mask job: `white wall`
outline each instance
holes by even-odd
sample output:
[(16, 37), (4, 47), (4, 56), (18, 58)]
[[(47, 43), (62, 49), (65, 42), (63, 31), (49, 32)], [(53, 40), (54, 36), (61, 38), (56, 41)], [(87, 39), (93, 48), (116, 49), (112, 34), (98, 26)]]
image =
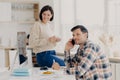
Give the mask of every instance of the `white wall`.
[(40, 9), (45, 5), (49, 5), (53, 7), (53, 0), (39, 0), (40, 4)]

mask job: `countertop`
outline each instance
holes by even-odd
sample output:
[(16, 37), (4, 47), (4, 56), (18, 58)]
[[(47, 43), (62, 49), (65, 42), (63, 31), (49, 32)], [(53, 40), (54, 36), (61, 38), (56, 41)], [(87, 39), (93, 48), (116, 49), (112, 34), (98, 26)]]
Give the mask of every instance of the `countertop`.
[(120, 57), (113, 57), (109, 58), (109, 61), (112, 63), (120, 63)]
[(43, 70), (43, 71), (38, 68), (37, 68), (30, 69), (30, 73), (29, 71), (30, 75), (28, 76), (23, 76), (25, 75), (21, 76), (11, 75), (12, 73), (11, 72), (6, 70), (7, 71), (4, 71), (0, 72), (0, 77), (1, 75), (0, 80), (75, 80), (75, 76), (73, 75), (68, 75), (64, 72), (64, 68), (62, 68), (59, 70), (53, 70), (51, 69), (47, 70), (53, 72), (53, 74), (44, 74), (42, 73), (46, 71)]

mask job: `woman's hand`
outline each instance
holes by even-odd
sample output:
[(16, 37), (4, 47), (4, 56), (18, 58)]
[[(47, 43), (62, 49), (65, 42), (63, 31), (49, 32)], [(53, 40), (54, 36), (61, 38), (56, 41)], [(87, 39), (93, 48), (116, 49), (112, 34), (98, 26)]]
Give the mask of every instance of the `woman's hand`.
[(57, 37), (53, 36), (48, 39), (51, 43), (55, 43), (56, 42), (56, 38)]
[(61, 39), (57, 37), (53, 36), (48, 39), (51, 43), (53, 43), (61, 41)]
[(60, 42), (62, 40), (60, 38), (56, 37), (56, 42)]

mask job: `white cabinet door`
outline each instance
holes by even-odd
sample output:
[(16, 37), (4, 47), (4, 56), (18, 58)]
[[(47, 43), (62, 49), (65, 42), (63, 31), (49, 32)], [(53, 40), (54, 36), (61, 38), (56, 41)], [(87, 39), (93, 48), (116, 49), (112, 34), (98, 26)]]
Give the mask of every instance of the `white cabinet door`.
[[(27, 55), (27, 60), (22, 64), (20, 66), (19, 62), (20, 64), (19, 59), (19, 53), (17, 53), (17, 50), (10, 50), (9, 52), (9, 56), (10, 68), (22, 66), (20, 67), (25, 67), (23, 66), (30, 68), (33, 66), (32, 61), (32, 50), (31, 49), (27, 49), (26, 52), (27, 52), (26, 57)], [(16, 56), (16, 60), (15, 57), (15, 55)], [(17, 54), (18, 55), (16, 55), (16, 54)]]
[(32, 58), (32, 50), (31, 49), (27, 49), (26, 52), (27, 52), (26, 57), (27, 55), (27, 64), (28, 68), (32, 68), (33, 67)]
[(11, 21), (11, 3), (6, 3), (0, 2), (0, 21)]
[[(120, 63), (117, 63), (116, 66), (116, 80), (120, 80)], [(114, 79), (113, 78), (113, 80), (114, 80)]]
[(115, 63), (111, 63), (112, 75), (112, 80), (116, 80), (116, 64)]
[(18, 67), (19, 65), (19, 57), (17, 51), (18, 50), (10, 50), (9, 53), (9, 61), (10, 65), (9, 65), (11, 69), (14, 67)]
[(0, 49), (0, 67), (5, 67), (5, 53), (4, 49)]

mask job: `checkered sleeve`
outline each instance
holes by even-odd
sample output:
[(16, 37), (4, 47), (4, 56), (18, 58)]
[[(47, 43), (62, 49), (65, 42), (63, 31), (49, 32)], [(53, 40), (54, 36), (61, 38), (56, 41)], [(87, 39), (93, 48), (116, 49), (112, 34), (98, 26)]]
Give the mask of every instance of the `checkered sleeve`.
[(64, 51), (64, 57), (65, 55), (64, 60), (66, 64), (66, 73), (69, 74), (73, 74), (74, 72), (74, 70), (69, 69), (74, 67), (74, 63), (72, 61), (72, 57), (70, 56), (70, 52), (68, 52)]
[[(92, 49), (94, 48), (89, 47), (87, 48), (83, 51), (83, 55), (81, 59), (81, 61), (82, 62), (78, 63), (78, 69), (76, 69), (75, 74), (76, 74), (80, 76), (84, 75), (90, 68), (95, 60), (97, 55), (96, 56), (96, 52)], [(80, 74), (78, 74), (78, 73), (79, 73)]]

